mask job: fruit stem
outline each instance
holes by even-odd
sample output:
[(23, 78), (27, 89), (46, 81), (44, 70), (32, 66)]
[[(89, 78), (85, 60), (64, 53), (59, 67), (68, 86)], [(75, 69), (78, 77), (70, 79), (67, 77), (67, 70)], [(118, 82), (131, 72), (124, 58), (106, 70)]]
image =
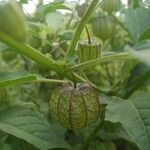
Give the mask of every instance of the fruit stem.
[(77, 87), (77, 85), (75, 81), (74, 82), (74, 86), (75, 90)]
[(91, 40), (89, 32), (87, 26), (85, 26), (86, 32), (88, 37), (88, 41), (89, 45), (91, 44)]
[(77, 87), (77, 85), (74, 74), (72, 71), (72, 76), (74, 89), (78, 88)]

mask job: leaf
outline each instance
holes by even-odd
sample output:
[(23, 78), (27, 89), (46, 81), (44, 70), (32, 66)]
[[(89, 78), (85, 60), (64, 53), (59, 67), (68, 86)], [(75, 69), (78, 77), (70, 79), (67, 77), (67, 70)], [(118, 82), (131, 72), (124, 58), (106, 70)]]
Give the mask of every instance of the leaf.
[(143, 41), (142, 41), (134, 46), (134, 49), (130, 51), (136, 56), (136, 57), (148, 66), (150, 67), (150, 58), (149, 60), (150, 56), (150, 40), (145, 40)]
[(28, 0), (20, 0), (19, 3), (22, 4), (27, 4), (28, 2)]
[(150, 51), (150, 40), (143, 40), (145, 41), (141, 41), (141, 42), (136, 44), (134, 47), (135, 50), (139, 51), (144, 50), (148, 50), (149, 49)]
[(51, 3), (56, 4), (60, 3), (60, 4), (65, 2), (65, 0), (55, 0)]
[(150, 39), (150, 28), (144, 32), (143, 33), (140, 37), (138, 41), (139, 42), (143, 40)]
[(120, 93), (119, 91), (121, 97), (125, 98), (129, 98), (134, 92), (136, 90), (142, 86), (149, 80), (150, 76), (150, 68), (145, 65), (146, 64), (140, 63), (138, 64), (133, 68), (126, 84), (120, 91)]
[(138, 146), (140, 150), (149, 150), (150, 148), (150, 107), (150, 103), (149, 99), (150, 97), (150, 93), (140, 93), (134, 97), (131, 98), (131, 100), (124, 100), (124, 101), (119, 98), (112, 98), (107, 101), (108, 103), (106, 113), (106, 120), (110, 121), (114, 123), (119, 122), (121, 123), (128, 134), (132, 139)]
[(58, 137), (57, 136), (53, 130), (46, 121), (45, 121), (43, 116), (37, 111), (35, 109), (32, 105), (17, 105), (15, 106), (11, 106), (4, 110), (0, 112), (0, 129), (5, 132), (12, 135), (22, 139), (42, 150), (46, 150), (54, 148), (67, 148), (68, 146), (68, 144)]
[(12, 150), (10, 145), (5, 143), (0, 143), (0, 149), (5, 150)]
[(132, 51), (134, 50), (131, 51), (133, 55), (135, 55), (137, 58), (148, 66), (149, 66), (150, 69), (150, 49), (147, 50), (137, 51)]
[(125, 62), (122, 67), (121, 72), (121, 80), (124, 80), (125, 82), (126, 78), (127, 80), (130, 75), (131, 70), (138, 64), (138, 61), (136, 60), (129, 60), (125, 61)]
[(0, 51), (2, 51), (8, 48), (9, 47), (4, 44), (0, 42)]
[(43, 10), (42, 10), (45, 15), (49, 13), (49, 12), (53, 12), (59, 9), (63, 9), (67, 10), (72, 11), (69, 7), (65, 6), (64, 4), (58, 3), (55, 4), (54, 2), (53, 4), (49, 4), (44, 6)]
[(127, 9), (125, 13), (125, 20), (124, 25), (130, 33), (133, 41), (135, 42), (138, 41), (138, 40), (144, 32), (146, 32), (150, 27), (150, 12), (149, 10), (145, 8), (140, 7), (133, 10), (131, 9)]
[[(132, 141), (132, 137), (129, 136), (125, 130), (121, 123), (113, 123), (109, 121), (105, 121), (104, 127), (103, 127), (105, 131), (105, 133), (104, 131), (105, 135), (101, 133), (103, 132), (100, 131), (99, 132), (99, 137), (105, 141), (109, 139), (113, 140), (120, 139), (124, 139), (126, 140), (134, 143), (134, 141)], [(103, 129), (101, 130), (103, 131)]]
[(136, 8), (140, 6), (141, 2), (140, 0), (133, 0), (133, 8)]
[(36, 80), (36, 76), (33, 74), (29, 74), (28, 72), (22, 71), (18, 71), (16, 72), (0, 72), (0, 88), (2, 87), (6, 87), (12, 85), (10, 86), (14, 85), (18, 85), (18, 84), (30, 82)]
[(62, 26), (64, 20), (63, 19), (63, 15), (59, 12), (52, 12), (48, 13), (48, 15), (46, 17), (46, 21), (49, 27), (50, 27), (55, 31), (59, 30)]
[(134, 47), (137, 49), (134, 49), (128, 46), (126, 46), (126, 49), (128, 49), (128, 51), (142, 62), (146, 64), (146, 65), (150, 67), (150, 58), (149, 60), (150, 56), (150, 52), (149, 54), (150, 50), (150, 46), (149, 48), (150, 44), (150, 41), (148, 40), (141, 42)]
[[(127, 70), (130, 71), (130, 75), (125, 85), (120, 91), (120, 96), (124, 98), (127, 98), (131, 96), (135, 90), (136, 90), (142, 86), (149, 80), (150, 74), (150, 55), (149, 50), (150, 52), (149, 45), (150, 47), (150, 42), (148, 39), (137, 44), (133, 49), (129, 47), (127, 47), (128, 51), (133, 55), (140, 60), (140, 64), (139, 62), (132, 70)], [(130, 67), (129, 64), (126, 68)]]

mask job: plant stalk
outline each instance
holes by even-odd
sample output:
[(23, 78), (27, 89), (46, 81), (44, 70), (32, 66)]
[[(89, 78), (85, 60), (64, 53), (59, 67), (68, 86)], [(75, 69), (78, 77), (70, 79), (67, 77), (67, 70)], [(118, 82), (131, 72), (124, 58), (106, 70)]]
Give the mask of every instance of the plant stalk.
[(88, 21), (92, 13), (99, 1), (100, 0), (93, 0), (87, 11), (81, 20), (81, 21), (78, 26), (74, 35), (71, 41), (71, 43), (67, 51), (67, 58), (72, 56), (73, 55), (73, 51), (75, 50), (76, 45), (79, 40), (81, 34), (84, 28), (84, 27)]

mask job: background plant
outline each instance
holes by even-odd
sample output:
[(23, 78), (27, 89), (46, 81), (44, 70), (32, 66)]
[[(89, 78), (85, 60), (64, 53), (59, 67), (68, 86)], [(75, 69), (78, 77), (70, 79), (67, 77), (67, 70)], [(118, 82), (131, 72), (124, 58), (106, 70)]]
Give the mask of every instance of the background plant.
[[(36, 7), (36, 11), (31, 15), (21, 16), (27, 28), (26, 32), (27, 40), (21, 39), (13, 32), (11, 23), (16, 23), (13, 29), (19, 30), (18, 25), (13, 19), (8, 25), (7, 19), (0, 19), (0, 24), (6, 24), (7, 26), (0, 26), (0, 116), (0, 149), (5, 150), (33, 150), (40, 149), (44, 150), (57, 148), (62, 149), (91, 149), (118, 150), (122, 149), (127, 150), (150, 150), (150, 95), (149, 91), (150, 61), (150, 55), (149, 51), (150, 47), (150, 6), (148, 1), (133, 0), (129, 0), (126, 6), (120, 2), (116, 1), (117, 8), (111, 8), (107, 0), (99, 1), (100, 0), (86, 1), (84, 4), (69, 2), (62, 0), (56, 0), (46, 5), (43, 4), (42, 0), (39, 0)], [(102, 107), (104, 110), (101, 118), (96, 123), (80, 131), (78, 135), (75, 134), (59, 125), (59, 123), (52, 119), (49, 113), (49, 102), (52, 91), (62, 84), (69, 81), (82, 82), (89, 82), (96, 91), (99, 96)], [(91, 38), (102, 43), (102, 52), (100, 57), (95, 59), (80, 63), (77, 53), (78, 48), (77, 45), (79, 41), (88, 39), (87, 33), (85, 29), (86, 24)], [(23, 10), (22, 5), (28, 3), (28, 0), (20, 0), (18, 3)], [(63, 9), (68, 11), (65, 14), (59, 11)], [(13, 17), (8, 13), (8, 20)], [(84, 5), (87, 11), (82, 12)], [(0, 12), (0, 18), (5, 17)], [(6, 27), (7, 30), (2, 30)]]

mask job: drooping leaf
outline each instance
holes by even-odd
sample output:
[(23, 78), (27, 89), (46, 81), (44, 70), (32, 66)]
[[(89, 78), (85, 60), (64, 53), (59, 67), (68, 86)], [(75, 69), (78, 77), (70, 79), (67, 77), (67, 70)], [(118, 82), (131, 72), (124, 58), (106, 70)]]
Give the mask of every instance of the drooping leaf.
[(150, 27), (150, 11), (148, 9), (140, 7), (137, 8), (133, 10), (134, 9), (127, 9), (125, 13), (125, 20), (124, 25), (130, 33), (131, 36), (133, 41), (135, 42), (138, 41), (138, 40), (142, 35), (145, 31), (146, 32)]
[(150, 148), (150, 103), (149, 99), (150, 97), (150, 93), (140, 93), (135, 96), (132, 97), (131, 100), (122, 100), (119, 98), (111, 98), (107, 101), (108, 103), (106, 113), (106, 120), (113, 122), (113, 123), (120, 122), (123, 126), (125, 130), (131, 138), (131, 140), (135, 142), (138, 146), (140, 150), (149, 150)]
[(47, 150), (53, 148), (66, 148), (69, 146), (62, 140), (64, 139), (59, 138), (50, 126), (44, 119), (44, 117), (30, 104), (22, 105), (11, 106), (5, 109), (0, 112), (0, 129), (5, 132), (12, 135), (22, 139), (33, 145), (38, 148), (42, 150)]

